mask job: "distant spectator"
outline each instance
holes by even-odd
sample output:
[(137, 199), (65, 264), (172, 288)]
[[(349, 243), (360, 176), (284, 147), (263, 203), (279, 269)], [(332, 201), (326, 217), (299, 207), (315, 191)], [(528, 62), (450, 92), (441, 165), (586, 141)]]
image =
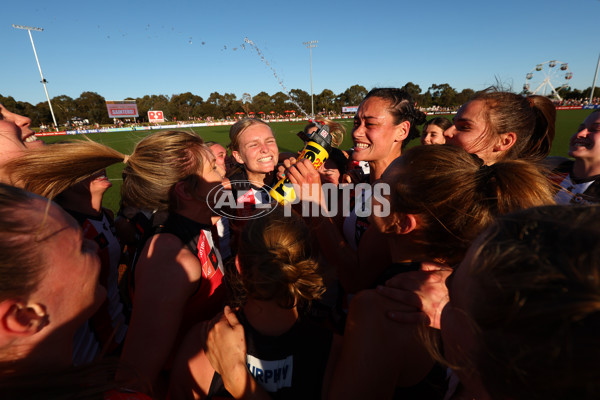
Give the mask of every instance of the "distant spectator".
[(579, 127), (576, 133), (572, 135), (569, 145), (569, 156), (574, 157), (575, 161), (564, 159), (555, 170), (555, 181), (562, 187), (555, 199), (558, 204), (582, 204), (600, 203), (600, 158), (600, 110), (594, 110), (583, 122)]
[(445, 130), (450, 128), (452, 126), (452, 122), (446, 118), (442, 117), (436, 117), (426, 122), (424, 125), (421, 136), (421, 145), (441, 144), (445, 144), (446, 140), (443, 134)]

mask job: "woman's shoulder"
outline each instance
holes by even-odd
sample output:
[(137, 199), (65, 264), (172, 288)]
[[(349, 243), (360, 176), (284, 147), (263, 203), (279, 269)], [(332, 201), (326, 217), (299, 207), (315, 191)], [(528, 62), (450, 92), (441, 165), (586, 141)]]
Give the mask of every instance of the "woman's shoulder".
[(148, 240), (139, 258), (138, 265), (143, 269), (149, 267), (155, 267), (160, 270), (168, 270), (167, 265), (179, 265), (185, 269), (191, 277), (200, 278), (201, 268), (198, 258), (187, 248), (179, 237), (172, 233), (162, 232), (154, 235)]

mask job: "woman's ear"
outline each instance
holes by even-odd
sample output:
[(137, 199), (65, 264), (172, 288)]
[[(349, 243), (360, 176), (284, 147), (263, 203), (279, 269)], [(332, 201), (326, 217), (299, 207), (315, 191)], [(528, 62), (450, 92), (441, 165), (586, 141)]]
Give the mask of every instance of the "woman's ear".
[(32, 335), (42, 330), (49, 322), (49, 317), (44, 306), (38, 303), (25, 304), (11, 299), (0, 302), (0, 331), (2, 331), (4, 337), (17, 336), (25, 336)]
[(384, 225), (384, 232), (394, 234), (407, 234), (415, 230), (418, 226), (418, 220), (416, 215), (412, 214), (396, 213), (392, 213), (387, 219)]
[(410, 122), (408, 121), (404, 121), (399, 124), (395, 126), (395, 135), (394, 140), (397, 142), (402, 142), (408, 137), (410, 129)]
[(516, 133), (512, 132), (507, 132), (509, 133), (500, 134), (497, 142), (493, 149), (493, 150), (498, 152), (502, 151), (506, 151), (512, 147), (516, 142), (517, 137)]
[(184, 200), (193, 200), (193, 196), (188, 191), (185, 182), (180, 181), (175, 184), (174, 188), (176, 196)]
[(239, 152), (237, 151), (232, 151), (232, 155), (237, 162), (237, 163), (242, 164), (244, 164), (244, 162)]

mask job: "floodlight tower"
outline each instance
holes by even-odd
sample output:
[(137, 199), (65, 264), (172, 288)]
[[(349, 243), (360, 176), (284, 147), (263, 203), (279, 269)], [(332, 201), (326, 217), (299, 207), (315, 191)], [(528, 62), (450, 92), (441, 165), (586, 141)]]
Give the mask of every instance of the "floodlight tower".
[(18, 25), (12, 24), (12, 28), (27, 30), (30, 38), (34, 53), (38, 68), (40, 73), (41, 79), (47, 99), (49, 106), (50, 111), (53, 119), (55, 129), (58, 129), (58, 126), (56, 120), (50, 100), (47, 89), (46, 85), (47, 81), (43, 76), (41, 68), (34, 43), (31, 33), (32, 30), (42, 32), (43, 28)]
[(593, 82), (590, 94), (589, 103), (591, 106), (592, 104), (594, 91), (595, 91), (596, 80), (597, 78), (598, 72), (600, 68), (600, 57), (599, 55), (597, 66), (595, 73)]
[(312, 48), (313, 48), (317, 47), (318, 41), (319, 40), (314, 40), (310, 41), (304, 42), (302, 43), (309, 49), (310, 61), (310, 65), (311, 87), (311, 115), (314, 120), (314, 105), (313, 84), (312, 63)]

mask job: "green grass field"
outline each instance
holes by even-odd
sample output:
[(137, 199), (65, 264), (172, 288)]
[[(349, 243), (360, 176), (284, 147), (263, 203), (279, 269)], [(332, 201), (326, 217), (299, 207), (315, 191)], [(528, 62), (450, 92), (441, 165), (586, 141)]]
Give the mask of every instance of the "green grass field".
[[(587, 110), (558, 110), (557, 115), (556, 135), (550, 155), (561, 156), (567, 156), (569, 138), (576, 130), (579, 125), (591, 111)], [(132, 131), (128, 132), (121, 132), (94, 134), (86, 135), (90, 139), (102, 143), (125, 154), (131, 154), (136, 143), (153, 131)], [(293, 152), (300, 150), (301, 142), (295, 134), (302, 129), (307, 122), (282, 122), (270, 124), (275, 134), (280, 151), (288, 151)], [(107, 173), (114, 186), (106, 194), (104, 198), (104, 206), (117, 212), (120, 197), (121, 173), (125, 164), (118, 164), (108, 168)], [(214, 126), (216, 127), (184, 128), (197, 132), (205, 141), (214, 141), (225, 145), (229, 143), (228, 134), (230, 126)], [(352, 147), (352, 141), (349, 133), (352, 127), (352, 119), (338, 121), (344, 124), (348, 133), (345, 138), (341, 148), (346, 149)], [(57, 141), (83, 139), (83, 134), (73, 136), (64, 136), (44, 137), (43, 140), (47, 143), (52, 143)], [(419, 144), (419, 140), (414, 140), (408, 145), (411, 147)]]

